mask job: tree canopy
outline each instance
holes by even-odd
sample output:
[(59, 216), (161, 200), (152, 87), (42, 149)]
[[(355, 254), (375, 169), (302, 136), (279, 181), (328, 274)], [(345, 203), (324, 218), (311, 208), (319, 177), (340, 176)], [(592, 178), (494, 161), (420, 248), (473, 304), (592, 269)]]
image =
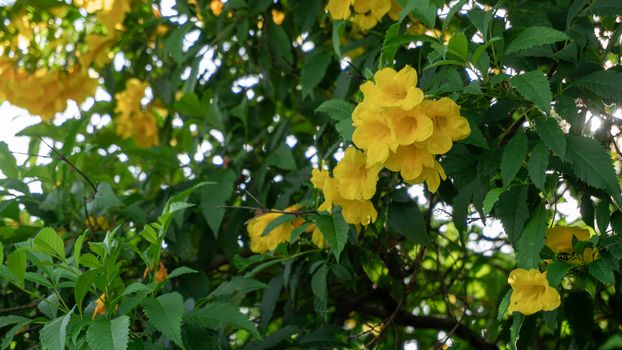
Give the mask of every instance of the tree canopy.
[(620, 186), (622, 134), (622, 2), (615, 0), (171, 0), (11, 0), (0, 6), (0, 98), (41, 121), (18, 132), (30, 141), (25, 155), (0, 141), (0, 349), (338, 349), (613, 349), (622, 347), (622, 192)]

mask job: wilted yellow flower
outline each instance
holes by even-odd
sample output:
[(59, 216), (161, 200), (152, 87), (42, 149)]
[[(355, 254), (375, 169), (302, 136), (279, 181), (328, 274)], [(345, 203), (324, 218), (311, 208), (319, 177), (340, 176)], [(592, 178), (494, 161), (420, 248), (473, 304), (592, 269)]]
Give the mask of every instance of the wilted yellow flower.
[(105, 303), (106, 299), (106, 294), (104, 293), (100, 295), (96, 301), (96, 305), (91, 319), (95, 319), (97, 315), (106, 313), (106, 307)]
[(443, 168), (438, 161), (434, 160), (434, 166), (430, 167), (424, 166), (420, 175), (413, 179), (405, 179), (406, 182), (413, 184), (424, 182), (426, 183), (430, 192), (436, 192), (439, 186), (440, 186), (441, 180), (445, 180), (447, 178)]
[(275, 24), (275, 25), (280, 26), (284, 20), (286, 16), (284, 12), (274, 9), (271, 10), (272, 19)]
[[(272, 229), (267, 235), (263, 236), (263, 232), (270, 223), (285, 214), (277, 213), (265, 213), (250, 220), (247, 225), (247, 230), (250, 239), (251, 251), (258, 253), (264, 253), (275, 249), (281, 242), (289, 242), (294, 226), (292, 222), (286, 222), (279, 225)], [(294, 212), (300, 209), (298, 206), (290, 206), (283, 211), (288, 212)]]
[(589, 230), (576, 227), (566, 227), (558, 226), (546, 230), (545, 239), (546, 244), (553, 252), (557, 254), (558, 259), (565, 260), (574, 265), (579, 265), (585, 263), (591, 263), (598, 256), (598, 250), (587, 246), (583, 251), (583, 256), (579, 256), (574, 252), (573, 243), (573, 237), (578, 241), (587, 241), (591, 237)]
[(215, 16), (219, 16), (221, 13), (223, 9), (224, 5), (221, 0), (212, 0), (210, 3), (210, 9)]
[(556, 309), (561, 304), (559, 292), (550, 286), (547, 279), (546, 272), (543, 273), (536, 269), (525, 270), (520, 268), (512, 271), (509, 276), (508, 281), (512, 288), (512, 293), (508, 310), (511, 312), (517, 311), (526, 315), (531, 315), (541, 310), (548, 311)]
[(407, 181), (417, 179), (423, 172), (424, 168), (435, 168), (435, 161), (434, 156), (425, 149), (414, 145), (402, 146), (398, 147), (395, 153), (392, 153), (388, 158), (384, 165), (390, 170), (396, 172), (400, 172), (403, 179)]
[(458, 141), (467, 138), (471, 131), (468, 121), (460, 115), (460, 107), (452, 100), (448, 98), (443, 98), (439, 100), (427, 100), (423, 101), (420, 107), (432, 120), (434, 124), (434, 130), (431, 136), (425, 142), (428, 151), (434, 154), (442, 154), (446, 153), (451, 149), (453, 141)]
[(164, 264), (160, 260), (158, 269), (156, 272), (154, 279), (158, 283), (163, 281), (167, 279), (168, 277), (167, 269), (166, 268)]
[(332, 19), (334, 20), (349, 19), (351, 12), (350, 8), (351, 0), (329, 0), (327, 5), (325, 9), (328, 11)]
[(398, 107), (408, 111), (422, 102), (424, 97), (423, 91), (416, 87), (417, 81), (417, 73), (415, 69), (407, 65), (398, 72), (391, 68), (384, 68), (376, 72), (374, 76), (374, 82), (369, 81), (361, 85), (360, 89), (365, 96), (365, 100), (375, 105), (380, 108), (393, 107)]
[(346, 149), (344, 158), (337, 164), (333, 172), (335, 180), (337, 180), (339, 193), (344, 199), (353, 200), (366, 200), (372, 198), (375, 192), (378, 179), (378, 173), (382, 167), (374, 166), (368, 167), (366, 158), (364, 153), (355, 149), (353, 146)]

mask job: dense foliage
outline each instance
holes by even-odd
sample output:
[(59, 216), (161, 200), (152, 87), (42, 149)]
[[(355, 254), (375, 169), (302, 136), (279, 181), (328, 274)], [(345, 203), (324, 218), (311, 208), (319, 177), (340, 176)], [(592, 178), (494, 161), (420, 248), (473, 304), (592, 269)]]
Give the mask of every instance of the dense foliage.
[(28, 155), (16, 154), (0, 142), (0, 314), (0, 349), (140, 349), (147, 348), (222, 349), (318, 348), (611, 349), (622, 347), (622, 212), (621, 171), (622, 97), (622, 2), (615, 0), (190, 0), (156, 2), (132, 0), (15, 0), (0, 8), (0, 97), (43, 121), (18, 133), (30, 139)]

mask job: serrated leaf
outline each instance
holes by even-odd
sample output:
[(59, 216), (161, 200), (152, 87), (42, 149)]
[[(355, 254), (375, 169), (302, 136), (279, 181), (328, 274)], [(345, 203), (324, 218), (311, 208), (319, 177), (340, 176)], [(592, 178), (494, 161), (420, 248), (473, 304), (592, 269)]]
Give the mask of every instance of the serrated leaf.
[(181, 328), (182, 318), (184, 311), (183, 298), (177, 291), (172, 293), (164, 294), (156, 298), (146, 299), (143, 304), (145, 313), (147, 316), (150, 324), (181, 348), (185, 348), (181, 336)]
[(539, 254), (544, 246), (544, 238), (548, 220), (548, 213), (543, 204), (540, 204), (532, 214), (523, 231), (518, 241), (517, 250), (517, 265), (519, 268), (530, 269), (537, 268), (538, 265), (541, 259)]
[(65, 259), (65, 252), (64, 243), (62, 239), (56, 232), (54, 229), (47, 227), (41, 230), (34, 238), (34, 247), (38, 250), (59, 258), (64, 261)]
[(231, 281), (225, 282), (221, 284), (213, 291), (208, 295), (208, 298), (212, 298), (220, 296), (224, 296), (240, 292), (249, 292), (255, 290), (266, 288), (267, 284), (261, 282), (254, 279), (241, 277), (234, 277)]
[(261, 326), (263, 329), (267, 329), (269, 323), (271, 319), (283, 286), (283, 274), (279, 274), (270, 280), (268, 286), (264, 292), (260, 304)]
[(7, 257), (7, 266), (11, 273), (16, 279), (16, 283), (19, 285), (23, 285), (26, 272), (26, 253), (22, 250), (17, 250), (10, 253)]
[(589, 185), (596, 188), (608, 191), (614, 198), (619, 207), (622, 205), (622, 197), (617, 177), (610, 157), (599, 142), (594, 139), (581, 136), (566, 135), (567, 139), (567, 152), (566, 161), (572, 165), (576, 176)]
[(313, 89), (320, 83), (324, 76), (328, 67), (332, 60), (331, 54), (323, 50), (315, 50), (310, 55), (305, 56), (304, 63), (301, 74), (302, 96), (304, 98), (310, 94)]
[(488, 35), (488, 28), (491, 21), (493, 17), (493, 11), (484, 11), (478, 8), (474, 8), (467, 12), (467, 17), (476, 29), (481, 32), (485, 40)]
[(421, 245), (430, 246), (431, 242), (427, 232), (423, 216), (416, 202), (411, 202), (403, 203), (393, 202), (389, 208), (389, 213), (388, 224), (390, 229), (405, 237), (411, 241)]
[(539, 117), (535, 119), (536, 129), (539, 136), (543, 143), (563, 160), (565, 156), (566, 150), (566, 142), (565, 135), (558, 123), (552, 118)]
[(483, 211), (484, 215), (488, 215), (491, 211), (498, 200), (500, 196), (506, 190), (503, 188), (492, 188), (486, 195), (483, 201)]
[(498, 307), (497, 314), (497, 320), (500, 322), (506, 313), (509, 306), (511, 296), (512, 292), (512, 288), (506, 292), (506, 293), (502, 299)]
[(284, 214), (279, 216), (266, 225), (266, 226), (261, 236), (266, 236), (270, 234), (270, 232), (280, 225), (285, 223), (289, 223), (295, 220), (296, 216), (292, 214)]
[(596, 206), (595, 210), (595, 214), (598, 231), (601, 235), (605, 235), (605, 234), (610, 222), (610, 211), (609, 207), (610, 201), (606, 198), (599, 202)]
[(552, 98), (552, 94), (550, 88), (549, 81), (543, 73), (537, 70), (518, 75), (513, 77), (510, 81), (511, 86), (517, 90), (525, 99), (531, 102), (542, 111), (547, 114), (550, 112)]
[(531, 153), (530, 158), (528, 162), (528, 169), (529, 175), (531, 179), (534, 184), (540, 191), (545, 192), (546, 170), (548, 166), (549, 156), (549, 150), (540, 142), (535, 145)]
[(201, 309), (190, 311), (185, 318), (190, 322), (207, 328), (214, 329), (220, 328), (222, 323), (234, 326), (247, 331), (257, 338), (261, 338), (261, 337), (254, 323), (250, 321), (247, 317), (240, 312), (238, 308), (230, 304), (217, 302), (215, 303), (210, 303)]
[(128, 346), (130, 317), (124, 315), (116, 318), (111, 321), (100, 318), (94, 321), (87, 330), (86, 335), (87, 342), (92, 350), (126, 350)]
[(66, 334), (66, 329), (71, 317), (72, 312), (70, 312), (63, 316), (57, 318), (45, 324), (40, 333), (41, 346), (43, 350), (65, 350)]
[(182, 275), (187, 274), (197, 273), (198, 271), (185, 266), (182, 266), (177, 268), (170, 273), (168, 274), (168, 278), (171, 279)]
[(562, 32), (548, 27), (534, 26), (527, 28), (516, 37), (507, 47), (506, 54), (512, 54), (512, 53), (542, 45), (555, 43), (559, 41), (572, 40), (569, 36)]
[(622, 85), (618, 82), (622, 81), (622, 73), (611, 70), (602, 70), (604, 71), (599, 71), (589, 74), (578, 79), (571, 85), (574, 86), (582, 87), (602, 97), (614, 99), (622, 99)]
[(547, 266), (547, 276), (549, 283), (550, 287), (556, 288), (561, 282), (566, 273), (572, 269), (573, 265), (566, 263), (566, 262), (558, 260)]
[(316, 218), (316, 222), (317, 226), (321, 232), (336, 258), (337, 262), (339, 262), (339, 258), (341, 253), (344, 248), (347, 241), (347, 235), (349, 228), (348, 224), (346, 224), (340, 211), (336, 211), (333, 215), (322, 215)]
[(19, 179), (19, 169), (15, 158), (11, 152), (8, 146), (5, 142), (0, 142), (0, 170), (7, 178), (11, 179)]
[(285, 67), (289, 67), (293, 62), (293, 56), (292, 51), (291, 42), (287, 34), (284, 29), (271, 23), (268, 24), (267, 33), (268, 42), (271, 53), (274, 60), (278, 65)]
[(622, 14), (622, 3), (617, 0), (595, 0), (583, 13), (584, 15), (588, 15), (607, 16), (614, 17)]
[(326, 307), (328, 299), (327, 284), (327, 277), (328, 269), (325, 263), (322, 263), (319, 268), (316, 269), (312, 276), (311, 283), (312, 291), (315, 297), (314, 307), (316, 312), (317, 312), (324, 317), (326, 314)]
[(221, 224), (225, 214), (225, 209), (220, 206), (226, 205), (226, 201), (230, 198), (233, 191), (236, 179), (235, 173), (230, 170), (216, 173), (209, 177), (214, 182), (203, 187), (199, 190), (200, 196), (200, 205), (202, 214), (216, 238), (218, 238)]
[(291, 149), (286, 143), (282, 143), (275, 151), (270, 154), (266, 160), (266, 164), (274, 166), (279, 168), (283, 170), (296, 170), (297, 168), (295, 159), (292, 153)]
[(504, 149), (500, 165), (502, 178), (504, 187), (508, 187), (517, 174), (522, 165), (527, 153), (527, 138), (524, 132), (520, 131), (507, 143)]
[(319, 112), (326, 113), (330, 117), (336, 121), (341, 121), (345, 119), (351, 119), (352, 113), (354, 109), (353, 105), (345, 101), (338, 99), (332, 99), (324, 102), (315, 109), (316, 113)]
[(615, 281), (615, 276), (613, 271), (607, 266), (606, 262), (602, 259), (597, 259), (591, 263), (588, 268), (590, 275), (600, 282), (606, 285), (612, 285)]
[(383, 41), (382, 52), (382, 62), (385, 64), (392, 65), (394, 60), (395, 55), (399, 47), (400, 46), (392, 46), (388, 45), (392, 40), (398, 36), (401, 25), (402, 24), (398, 22), (391, 25), (386, 31), (385, 36)]
[(457, 58), (465, 63), (467, 61), (468, 51), (468, 40), (463, 32), (458, 32), (452, 35), (448, 43), (447, 49), (447, 53), (448, 57), (453, 57)]
[(498, 202), (495, 204), (497, 215), (500, 219), (513, 246), (515, 246), (519, 236), (523, 229), (525, 223), (529, 216), (529, 212), (527, 202), (527, 186), (514, 186), (507, 191), (500, 195)]
[(450, 8), (450, 10), (447, 15), (442, 25), (442, 32), (446, 32), (446, 30), (449, 24), (452, 19), (462, 8), (467, 1), (468, 0), (460, 0)]

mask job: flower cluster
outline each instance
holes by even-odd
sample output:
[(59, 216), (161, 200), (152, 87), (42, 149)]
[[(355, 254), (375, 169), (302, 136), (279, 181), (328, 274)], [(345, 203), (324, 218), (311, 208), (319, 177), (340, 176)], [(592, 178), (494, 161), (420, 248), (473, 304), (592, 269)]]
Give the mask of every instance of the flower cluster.
[(119, 114), (116, 123), (116, 133), (120, 136), (125, 139), (133, 137), (137, 145), (143, 147), (151, 147), (159, 143), (158, 131), (158, 127), (149, 106), (144, 110), (141, 105), (141, 100), (144, 95), (145, 89), (149, 86), (147, 82), (142, 82), (134, 78), (132, 78), (127, 81), (125, 90), (119, 93), (115, 94), (116, 105), (115, 112)]
[(364, 97), (354, 110), (352, 117), (355, 129), (352, 138), (354, 143), (362, 152), (352, 147), (346, 149), (344, 158), (335, 167), (332, 178), (325, 170), (313, 170), (311, 181), (315, 188), (322, 190), (325, 200), (319, 209), (330, 211), (333, 204), (341, 205), (344, 218), (347, 223), (366, 225), (376, 220), (377, 212), (369, 200), (374, 196), (379, 172), (383, 167), (400, 173), (405, 182), (412, 184), (426, 182), (430, 191), (435, 192), (446, 177), (444, 170), (435, 157), (450, 151), (454, 141), (465, 139), (470, 133), (469, 122), (460, 115), (460, 108), (452, 99), (425, 100), (423, 91), (416, 87), (417, 81), (417, 72), (412, 67), (406, 66), (398, 72), (391, 68), (382, 69), (375, 74), (373, 82), (369, 81), (360, 86)]
[(598, 255), (598, 250), (590, 247), (585, 247), (582, 254), (575, 253), (573, 246), (573, 238), (577, 241), (587, 241), (591, 237), (589, 230), (576, 227), (567, 227), (557, 226), (547, 230), (545, 235), (546, 245), (557, 255), (557, 259), (566, 261), (573, 265), (579, 265), (588, 264), (594, 261)]
[[(262, 213), (249, 221), (247, 225), (247, 230), (250, 240), (250, 250), (256, 253), (264, 253), (275, 249), (281, 243), (290, 241), (292, 231), (305, 223), (303, 217), (297, 217), (293, 220), (288, 222), (284, 222), (278, 225), (264, 235), (264, 232), (270, 223), (287, 213), (295, 213), (301, 209), (298, 205), (287, 207), (283, 212), (285, 213), (271, 212)], [(312, 232), (312, 242), (320, 248), (326, 248), (327, 245), (320, 230), (314, 223), (305, 228), (304, 232), (308, 233)]]
[(385, 15), (389, 15), (390, 19), (397, 20), (401, 9), (395, 0), (329, 0), (326, 8), (333, 20), (345, 20), (349, 19), (362, 30), (368, 30), (374, 27)]
[(528, 315), (533, 314), (541, 310), (548, 311), (556, 309), (561, 304), (560, 296), (557, 290), (549, 285), (546, 272), (543, 273), (536, 269), (525, 270), (520, 268), (512, 271), (509, 276), (508, 281), (512, 288), (512, 293), (509, 304), (508, 311), (512, 312), (516, 311)]

